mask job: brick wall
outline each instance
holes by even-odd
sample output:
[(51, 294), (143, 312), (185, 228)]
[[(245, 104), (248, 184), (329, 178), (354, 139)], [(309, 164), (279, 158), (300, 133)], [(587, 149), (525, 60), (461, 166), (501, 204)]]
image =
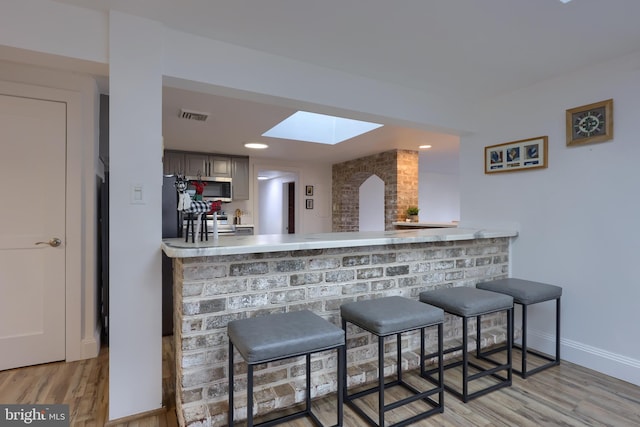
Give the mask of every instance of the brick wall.
[(418, 151), (394, 150), (333, 165), (332, 170), (332, 231), (359, 231), (359, 188), (366, 179), (373, 175), (377, 175), (384, 183), (384, 189), (385, 231), (394, 229), (392, 222), (405, 220), (405, 211), (409, 205), (418, 205)]
[[(176, 323), (177, 409), (181, 425), (198, 426), (221, 426), (227, 424), (227, 345), (226, 325), (231, 320), (309, 308), (340, 327), (339, 309), (341, 304), (355, 300), (394, 295), (417, 299), (420, 292), (441, 287), (473, 286), (480, 281), (506, 277), (508, 270), (508, 238), (449, 242), (442, 242), (284, 252), (178, 259), (174, 259), (176, 309), (175, 314)], [(301, 357), (257, 366), (255, 373), (255, 396), (257, 411), (263, 414), (275, 408), (282, 408), (304, 400), (304, 362)], [(376, 379), (377, 341), (374, 336), (351, 325), (348, 334), (348, 381), (351, 386)], [(312, 357), (313, 384), (312, 397), (336, 391), (336, 353), (332, 350)], [(236, 360), (236, 417), (246, 416), (246, 365), (238, 353)], [(483, 346), (504, 340), (503, 316), (492, 315), (483, 320)], [(418, 367), (419, 334), (403, 334), (403, 366)], [(459, 338), (460, 324), (447, 316), (445, 324), (445, 342)], [(395, 372), (394, 340), (386, 344), (388, 355), (386, 375)], [(434, 331), (428, 330), (428, 350), (435, 349)], [(476, 325), (471, 322), (470, 334)]]

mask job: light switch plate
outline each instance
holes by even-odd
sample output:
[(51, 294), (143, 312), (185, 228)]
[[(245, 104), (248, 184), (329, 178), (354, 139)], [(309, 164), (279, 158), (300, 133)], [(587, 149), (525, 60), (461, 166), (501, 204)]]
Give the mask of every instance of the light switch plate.
[(141, 184), (131, 184), (130, 189), (130, 204), (146, 204), (144, 189), (144, 186)]

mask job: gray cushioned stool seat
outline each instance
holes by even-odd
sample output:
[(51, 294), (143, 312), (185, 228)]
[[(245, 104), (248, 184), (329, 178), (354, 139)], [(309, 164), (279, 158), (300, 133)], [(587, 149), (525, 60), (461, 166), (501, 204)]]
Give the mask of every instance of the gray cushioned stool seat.
[(233, 321), (228, 323), (228, 335), (240, 353), (247, 362), (252, 364), (261, 363), (281, 358), (320, 351), (344, 345), (345, 339), (343, 330), (317, 315), (307, 310), (303, 310), (260, 317)]
[(468, 317), (481, 315), (498, 311), (507, 310), (513, 307), (513, 299), (511, 296), (474, 288), (466, 287), (458, 287), (456, 288), (446, 288), (430, 291), (420, 293), (420, 301), (440, 307), (446, 311), (464, 317)]
[[(349, 394), (345, 371), (343, 379), (345, 386), (344, 400), (369, 426), (380, 427), (400, 427), (415, 423), (419, 420), (444, 411), (443, 331), (444, 313), (442, 309), (408, 298), (397, 296), (390, 296), (341, 304), (342, 329), (347, 333), (347, 323), (351, 323), (375, 335), (378, 342), (378, 385)], [(406, 382), (403, 378), (402, 359), (402, 334), (416, 330), (420, 330), (420, 376), (425, 377), (425, 330), (429, 327), (437, 328), (438, 351), (434, 355), (438, 357), (437, 369), (438, 380), (427, 378), (419, 385), (417, 381)], [(385, 382), (385, 338), (396, 334), (396, 352), (395, 357), (396, 379)], [(428, 408), (416, 412), (411, 412), (412, 416), (401, 420), (395, 419), (391, 426), (385, 418), (385, 413), (415, 402), (420, 401), (427, 404)], [(356, 401), (374, 393), (378, 395), (377, 421), (372, 418), (369, 411), (365, 411)], [(385, 405), (385, 391), (393, 387), (402, 387), (406, 396)], [(343, 356), (346, 360), (346, 345)], [(398, 411), (396, 417), (400, 416)]]
[(341, 316), (348, 321), (380, 336), (389, 335), (433, 325), (444, 321), (444, 310), (413, 300), (397, 296), (392, 296), (375, 299), (359, 301), (343, 304), (341, 308)]
[[(228, 378), (229, 389), (228, 406), (228, 426), (235, 426), (234, 407), (234, 346), (247, 362), (247, 397), (246, 410), (248, 427), (270, 427), (281, 424), (288, 425), (290, 421), (303, 417), (309, 417), (317, 427), (325, 425), (313, 414), (311, 402), (311, 354), (326, 350), (335, 349), (337, 353), (337, 398), (336, 413), (337, 423), (332, 427), (343, 427), (343, 404), (345, 369), (345, 335), (342, 329), (308, 310), (303, 310), (232, 321), (226, 326), (229, 339)], [(253, 381), (254, 365), (294, 357), (305, 355), (305, 374), (306, 384), (304, 409), (275, 418), (258, 424), (254, 424), (253, 397)]]
[(480, 289), (503, 293), (512, 296), (516, 303), (529, 305), (559, 298), (562, 294), (562, 288), (558, 286), (514, 278), (506, 278), (477, 284), (476, 287)]
[[(462, 318), (462, 344), (444, 350), (444, 354), (462, 352), (462, 361), (453, 360), (444, 366), (445, 370), (461, 366), (462, 391), (447, 384), (443, 385), (446, 389), (466, 403), (470, 400), (512, 384), (512, 359), (511, 355), (512, 343), (512, 332), (513, 298), (509, 295), (468, 287), (457, 287), (453, 288), (444, 288), (420, 293), (419, 298), (421, 302), (440, 307), (446, 312)], [(495, 367), (489, 367), (469, 361), (468, 350), (468, 319), (475, 317), (477, 326), (481, 324), (481, 316), (506, 311), (507, 317), (507, 359), (505, 363), (490, 361)], [(471, 391), (470, 383), (481, 378), (492, 380), (493, 384)], [(480, 344), (481, 342), (480, 327), (476, 327), (476, 358), (480, 358), (481, 352)], [(475, 369), (477, 373), (471, 374), (469, 369)], [(426, 358), (433, 357), (427, 354)], [(432, 370), (426, 373), (431, 374)]]
[[(558, 286), (516, 278), (508, 278), (479, 283), (475, 286), (479, 289), (502, 293), (513, 297), (515, 304), (521, 305), (522, 309), (521, 323), (522, 329), (522, 345), (514, 344), (513, 347), (522, 351), (521, 370), (513, 370), (524, 378), (543, 370), (560, 364), (560, 332), (562, 287)], [(556, 300), (556, 349), (555, 356), (551, 356), (533, 349), (528, 348), (527, 341), (527, 329), (528, 305)], [(528, 367), (528, 355), (533, 355), (547, 362), (531, 368)], [(494, 353), (502, 351), (502, 348), (498, 347), (484, 353), (485, 358)], [(516, 329), (512, 327), (512, 334)]]

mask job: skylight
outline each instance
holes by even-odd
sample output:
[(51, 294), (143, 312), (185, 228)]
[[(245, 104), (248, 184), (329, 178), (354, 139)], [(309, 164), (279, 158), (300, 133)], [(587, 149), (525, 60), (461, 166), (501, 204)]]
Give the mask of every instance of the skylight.
[(295, 140), (333, 145), (383, 126), (379, 124), (308, 112), (298, 111), (263, 134), (262, 136)]

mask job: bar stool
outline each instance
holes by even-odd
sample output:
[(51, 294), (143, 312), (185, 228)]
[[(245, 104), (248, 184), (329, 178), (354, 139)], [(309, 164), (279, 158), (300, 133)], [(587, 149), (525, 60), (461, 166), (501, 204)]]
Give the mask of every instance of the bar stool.
[(253, 370), (255, 365), (305, 355), (306, 363), (306, 390), (305, 409), (297, 412), (255, 425), (265, 427), (285, 423), (298, 418), (309, 417), (316, 426), (323, 427), (321, 423), (311, 410), (311, 354), (322, 351), (336, 349), (338, 354), (337, 385), (337, 422), (334, 427), (342, 427), (343, 417), (343, 379), (345, 375), (345, 364), (344, 360), (345, 336), (343, 330), (317, 315), (306, 310), (232, 321), (228, 323), (229, 351), (229, 407), (228, 422), (229, 426), (234, 426), (234, 345), (248, 365), (247, 380), (247, 427), (254, 427), (253, 414)]
[[(431, 406), (431, 409), (407, 419), (396, 423), (389, 427), (405, 426), (436, 413), (442, 413), (444, 409), (443, 366), (443, 330), (444, 313), (441, 309), (423, 304), (417, 301), (397, 296), (392, 296), (343, 304), (341, 308), (342, 326), (346, 336), (347, 321), (377, 336), (378, 340), (378, 386), (349, 395), (346, 379), (346, 370), (344, 376), (344, 401), (371, 426), (385, 427), (385, 412), (389, 411), (418, 400), (422, 400)], [(440, 373), (438, 380), (427, 379), (436, 386), (423, 392), (402, 380), (401, 345), (401, 333), (421, 329), (420, 373), (423, 378), (425, 359), (424, 355), (425, 349), (424, 334), (426, 327), (437, 326), (438, 332), (438, 369)], [(384, 338), (395, 334), (397, 338), (397, 379), (385, 385), (384, 370)], [(378, 425), (356, 404), (355, 400), (375, 392), (378, 392)], [(410, 391), (413, 395), (386, 405), (384, 395), (385, 389), (394, 386), (401, 386)], [(438, 393), (438, 402), (430, 397)], [(344, 352), (346, 361), (346, 348)]]
[[(190, 233), (188, 229), (191, 229), (191, 233), (192, 243), (194, 243), (197, 232), (194, 221), (197, 220), (201, 223), (200, 232), (200, 241), (203, 241), (204, 236), (208, 242), (208, 233), (207, 228), (206, 215), (212, 208), (212, 203), (208, 201), (191, 201), (190, 207), (183, 211), (187, 223), (185, 231), (185, 242), (188, 242)], [(202, 224), (203, 220), (205, 224)]]
[[(462, 366), (462, 393), (446, 384), (444, 385), (446, 389), (466, 403), (470, 400), (501, 388), (512, 385), (512, 334), (511, 330), (512, 324), (513, 298), (507, 295), (468, 287), (459, 287), (455, 288), (446, 288), (420, 293), (419, 301), (442, 308), (445, 312), (462, 318), (462, 345), (443, 350), (445, 354), (457, 351), (462, 351), (462, 360), (447, 363), (444, 367), (445, 371), (458, 366)], [(507, 363), (499, 363), (491, 361), (496, 366), (488, 368), (469, 361), (468, 352), (468, 318), (476, 317), (478, 326), (483, 315), (500, 312), (507, 311)], [(489, 376), (500, 381), (469, 394), (469, 382)], [(476, 358), (480, 353), (480, 328), (477, 329), (476, 343)], [(473, 374), (469, 374), (469, 366), (480, 372)], [(506, 377), (499, 375), (499, 371), (506, 371)], [(432, 371), (428, 371), (426, 375), (432, 375)]]
[(194, 219), (196, 214), (188, 213), (185, 212), (186, 227), (185, 230), (185, 242), (188, 242), (190, 233), (191, 233), (192, 244), (193, 243), (195, 242), (195, 230)]
[(203, 241), (203, 236), (206, 241), (208, 241), (208, 232), (207, 217), (207, 213), (203, 213), (201, 216), (200, 240), (201, 241)]
[[(560, 320), (562, 288), (558, 286), (520, 279), (514, 278), (503, 279), (480, 283), (476, 285), (477, 288), (505, 294), (512, 296), (515, 304), (521, 305), (522, 311), (522, 345), (513, 344), (513, 347), (521, 351), (522, 357), (521, 371), (513, 370), (523, 378), (536, 373), (540, 371), (560, 364)], [(530, 305), (552, 300), (556, 300), (556, 327), (555, 358), (527, 347), (527, 308)], [(549, 361), (535, 368), (531, 369), (527, 369), (527, 356), (530, 354)], [(503, 351), (505, 347), (500, 347), (483, 353), (484, 357), (497, 352)], [(512, 325), (512, 333), (515, 331)]]

